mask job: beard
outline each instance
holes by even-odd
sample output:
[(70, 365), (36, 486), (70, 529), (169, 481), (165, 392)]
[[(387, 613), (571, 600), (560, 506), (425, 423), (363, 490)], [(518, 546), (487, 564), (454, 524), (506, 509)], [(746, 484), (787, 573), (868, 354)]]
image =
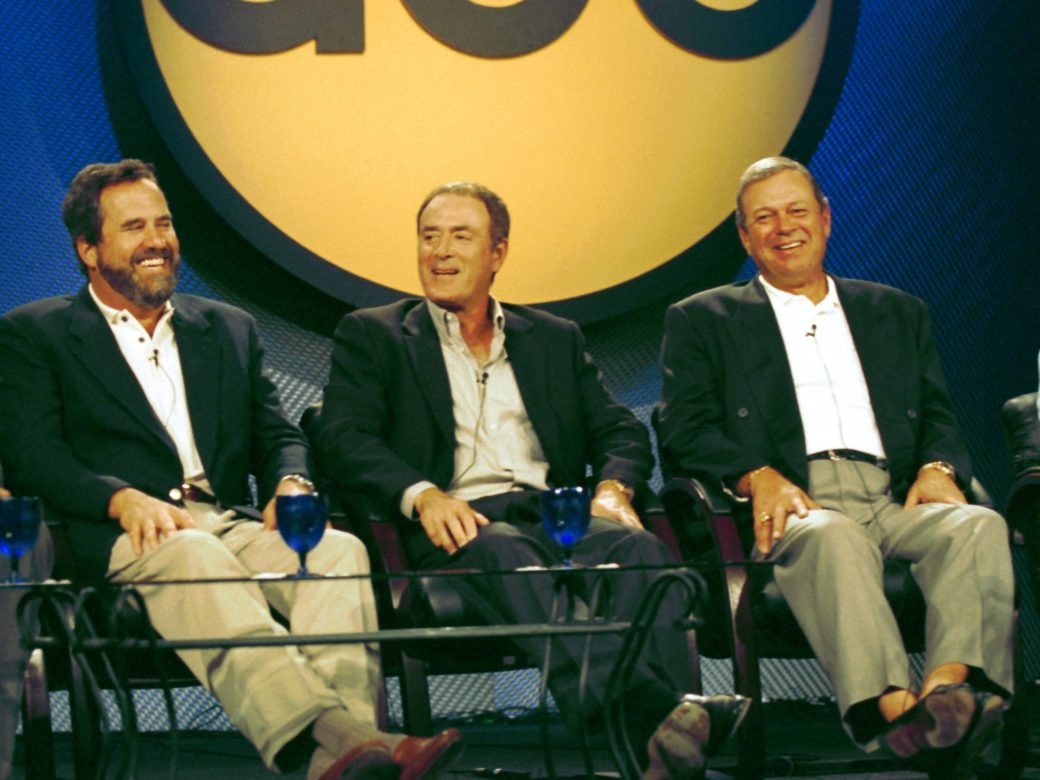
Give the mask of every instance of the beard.
[[(170, 248), (160, 250), (149, 250), (136, 253), (131, 257), (128, 267), (115, 266), (104, 262), (99, 258), (97, 271), (115, 291), (134, 304), (145, 309), (154, 309), (164, 305), (171, 297), (176, 288), (179, 273), (180, 259)], [(169, 272), (162, 276), (152, 275), (146, 277), (138, 272), (138, 263), (144, 259), (163, 257), (168, 264)]]

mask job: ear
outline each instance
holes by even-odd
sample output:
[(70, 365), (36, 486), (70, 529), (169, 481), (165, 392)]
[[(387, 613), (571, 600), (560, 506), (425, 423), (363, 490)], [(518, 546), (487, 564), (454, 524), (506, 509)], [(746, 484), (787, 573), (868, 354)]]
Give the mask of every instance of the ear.
[(80, 260), (89, 271), (95, 271), (97, 268), (97, 250), (96, 246), (88, 242), (84, 236), (79, 236), (76, 240), (76, 249)]
[(831, 228), (831, 212), (828, 206), (824, 206), (821, 211), (821, 220), (823, 224), (823, 232), (825, 240), (829, 239)]
[(496, 273), (500, 270), (505, 261), (508, 251), (508, 238), (502, 238), (492, 251), (492, 270)]
[(742, 227), (738, 227), (738, 235), (747, 255), (751, 256), (751, 248), (748, 231)]

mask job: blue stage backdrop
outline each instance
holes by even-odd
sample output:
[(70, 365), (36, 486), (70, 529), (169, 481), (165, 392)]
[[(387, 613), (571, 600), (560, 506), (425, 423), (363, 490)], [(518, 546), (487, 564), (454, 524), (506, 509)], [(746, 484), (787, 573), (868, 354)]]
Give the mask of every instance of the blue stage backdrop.
[[(828, 265), (835, 274), (879, 281), (907, 289), (928, 302), (947, 375), (978, 472), (999, 501), (1007, 497), (1008, 461), (998, 413), (1004, 399), (1037, 387), (1037, 353), (1040, 348), (1040, 218), (1040, 152), (1037, 123), (1040, 113), (1040, 15), (1033, 4), (1018, 0), (912, 0), (908, 2), (861, 2), (850, 63), (834, 113), (809, 162), (830, 198), (835, 216)], [(292, 414), (318, 398), (326, 377), (330, 334), (345, 305), (295, 279), (231, 230), (195, 190), (164, 145), (139, 98), (116, 34), (109, 1), (37, 0), (31, 3), (3, 3), (0, 11), (2, 170), (0, 177), (0, 229), (4, 283), (0, 288), (0, 312), (40, 297), (73, 291), (83, 282), (59, 216), (61, 198), (73, 173), (89, 162), (133, 156), (154, 161), (175, 213), (185, 260), (181, 290), (235, 302), (259, 317), (272, 366)], [(615, 393), (647, 420), (660, 388), (658, 354), (664, 307), (696, 290), (692, 285), (661, 290), (658, 300), (624, 316), (602, 319), (586, 328), (590, 346)], [(749, 274), (732, 239), (718, 261), (739, 277)], [(751, 99), (743, 106), (748, 124), (765, 121)], [(412, 258), (386, 258), (386, 262), (412, 262)]]

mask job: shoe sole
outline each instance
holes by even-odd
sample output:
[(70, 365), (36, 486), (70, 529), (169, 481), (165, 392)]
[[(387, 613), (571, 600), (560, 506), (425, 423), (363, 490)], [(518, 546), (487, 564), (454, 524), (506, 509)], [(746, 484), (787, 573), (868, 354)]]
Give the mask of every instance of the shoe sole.
[[(661, 762), (665, 767), (669, 778), (695, 777), (703, 770), (706, 762), (705, 750), (710, 732), (710, 717), (704, 708), (692, 702), (682, 702), (672, 712), (654, 735), (653, 739)], [(701, 736), (695, 731), (700, 724), (696, 722), (702, 719), (707, 721), (707, 729), (700, 729), (705, 733)], [(665, 733), (660, 733), (663, 727)]]
[(925, 740), (932, 748), (941, 749), (955, 745), (963, 739), (970, 728), (976, 709), (975, 697), (968, 688), (956, 688), (945, 692), (932, 694), (924, 699), (925, 709), (932, 719), (934, 726), (924, 733)]

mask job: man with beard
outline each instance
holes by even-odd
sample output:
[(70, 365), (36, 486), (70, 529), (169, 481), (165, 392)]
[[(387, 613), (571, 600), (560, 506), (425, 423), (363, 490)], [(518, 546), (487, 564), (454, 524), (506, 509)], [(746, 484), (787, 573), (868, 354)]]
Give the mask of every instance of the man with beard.
[[(286, 617), (294, 634), (348, 633), (376, 630), (373, 596), (366, 579), (259, 584), (247, 580), (253, 573), (294, 570), (296, 557), (275, 532), (274, 496), (309, 492), (305, 439), (284, 417), (276, 388), (263, 367), (263, 349), (254, 318), (226, 304), (174, 293), (181, 257), (170, 211), (150, 165), (134, 160), (87, 166), (74, 179), (63, 203), (63, 217), (88, 283), (76, 295), (47, 299), (15, 309), (0, 319), (0, 451), (11, 485), (20, 492), (39, 495), (68, 531), (78, 569), (85, 578), (108, 577), (117, 581), (226, 580), (220, 583), (139, 587), (157, 632), (170, 639), (266, 637), (287, 634), (270, 614), (269, 605)], [(378, 732), (374, 713), (380, 680), (377, 651), (363, 644), (194, 650), (180, 653), (185, 662), (222, 704), (233, 723), (252, 741), (269, 767), (285, 771), (309, 761), (308, 778), (433, 777), (461, 750), (460, 734), (452, 729), (427, 740)], [(311, 569), (320, 574), (351, 575), (369, 571), (363, 544), (351, 535), (330, 529), (308, 558)], [(263, 513), (250, 508), (249, 474), (255, 477)]]

